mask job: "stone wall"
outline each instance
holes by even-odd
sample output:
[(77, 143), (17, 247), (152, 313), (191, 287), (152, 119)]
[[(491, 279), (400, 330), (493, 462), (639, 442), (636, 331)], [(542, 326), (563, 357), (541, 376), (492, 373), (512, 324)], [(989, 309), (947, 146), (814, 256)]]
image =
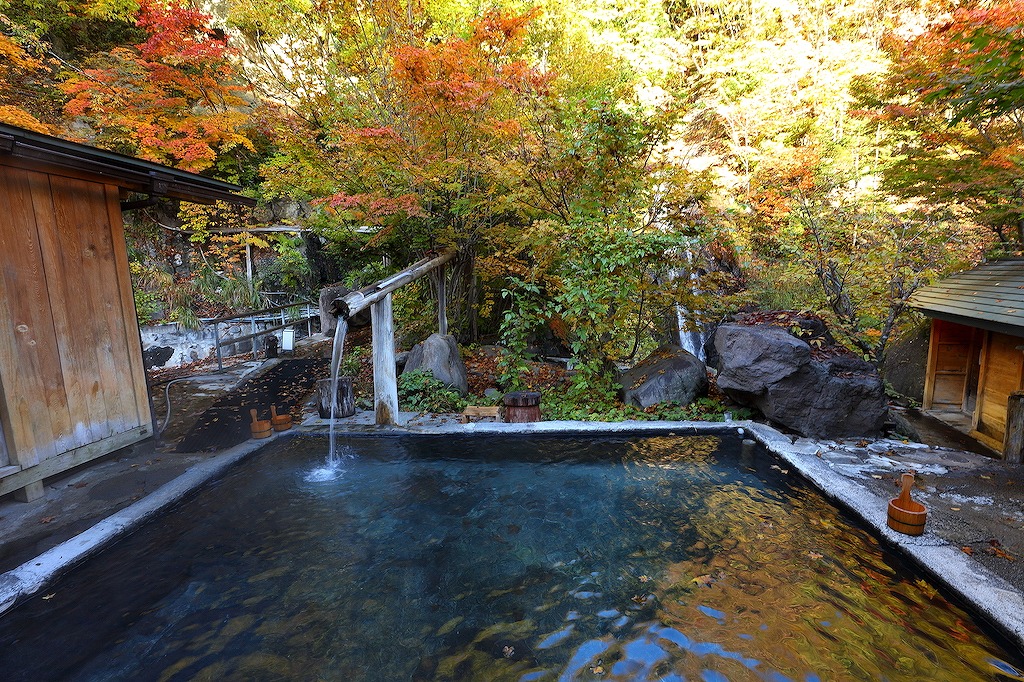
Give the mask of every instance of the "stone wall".
[[(197, 330), (184, 329), (175, 323), (141, 327), (141, 333), (143, 352), (146, 369), (174, 367), (199, 360), (216, 357), (216, 338), (214, 325), (208, 324)], [(221, 341), (249, 335), (253, 332), (249, 320), (242, 320), (220, 325), (220, 335)], [(253, 339), (222, 347), (222, 354), (226, 356), (253, 351)], [(257, 331), (278, 325), (279, 320), (256, 323)], [(306, 324), (295, 325), (296, 338), (306, 333)], [(262, 351), (264, 347), (262, 337), (255, 339), (257, 351)], [(280, 343), (282, 330), (275, 330), (274, 334)]]

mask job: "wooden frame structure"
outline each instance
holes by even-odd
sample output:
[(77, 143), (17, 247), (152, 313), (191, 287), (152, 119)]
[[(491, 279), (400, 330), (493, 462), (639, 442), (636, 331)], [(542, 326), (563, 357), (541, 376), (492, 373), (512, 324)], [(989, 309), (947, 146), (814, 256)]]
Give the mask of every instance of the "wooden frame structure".
[(43, 479), (149, 437), (153, 432), (151, 408), (128, 265), (122, 218), (122, 199), (130, 192), (208, 203), (218, 200), (252, 204), (252, 200), (235, 195), (238, 187), (152, 163), (0, 124), (0, 298), (0, 495), (14, 492), (16, 497), (27, 502), (43, 495)]
[(429, 273), (437, 276), (438, 294), (439, 334), (447, 334), (446, 298), (444, 280), (444, 265), (455, 257), (456, 251), (448, 251), (440, 255), (425, 258), (390, 277), (334, 300), (331, 307), (335, 315), (345, 320), (369, 306), (371, 313), (372, 352), (373, 365), (375, 422), (379, 425), (394, 425), (399, 409), (398, 405), (395, 342), (391, 292)]
[(984, 264), (921, 290), (912, 297), (911, 304), (932, 318), (923, 402), (923, 408), (954, 424), (958, 423), (976, 440), (1012, 459), (1020, 458), (1020, 447), (1012, 444), (1014, 428), (1007, 417), (1016, 394), (1024, 389), (1024, 259), (1007, 259)]

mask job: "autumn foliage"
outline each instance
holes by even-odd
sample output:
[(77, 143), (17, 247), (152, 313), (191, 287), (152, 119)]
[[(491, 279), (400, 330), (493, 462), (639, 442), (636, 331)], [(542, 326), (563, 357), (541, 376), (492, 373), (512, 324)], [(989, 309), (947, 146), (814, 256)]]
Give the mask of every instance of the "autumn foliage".
[(210, 17), (181, 1), (165, 4), (157, 0), (142, 0), (136, 21), (148, 39), (131, 47), (120, 47), (93, 57), (91, 66), (67, 80), (62, 87), (71, 99), (65, 107), (67, 114), (90, 122), (100, 141), (141, 157), (195, 171), (205, 170), (234, 148), (253, 149), (244, 129), (249, 125), (247, 89), (238, 82), (233, 61), (234, 54), (224, 36), (208, 27)]

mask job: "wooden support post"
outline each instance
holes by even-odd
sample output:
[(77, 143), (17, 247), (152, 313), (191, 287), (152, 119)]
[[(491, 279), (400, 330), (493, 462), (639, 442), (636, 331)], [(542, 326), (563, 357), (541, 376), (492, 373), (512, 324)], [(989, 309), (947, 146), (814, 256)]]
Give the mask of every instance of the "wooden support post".
[(1008, 396), (1006, 426), (1003, 454), (1005, 461), (1012, 464), (1021, 464), (1024, 459), (1024, 392), (1014, 392)]
[(390, 293), (371, 305), (372, 352), (374, 379), (374, 400), (376, 425), (395, 425), (398, 413), (398, 402), (392, 298)]
[(446, 312), (446, 278), (445, 267), (442, 263), (435, 271), (437, 279), (439, 334), (443, 336), (448, 334), (448, 322)]
[(42, 481), (35, 481), (13, 492), (13, 496), (15, 500), (22, 502), (32, 502), (44, 496), (45, 490)]

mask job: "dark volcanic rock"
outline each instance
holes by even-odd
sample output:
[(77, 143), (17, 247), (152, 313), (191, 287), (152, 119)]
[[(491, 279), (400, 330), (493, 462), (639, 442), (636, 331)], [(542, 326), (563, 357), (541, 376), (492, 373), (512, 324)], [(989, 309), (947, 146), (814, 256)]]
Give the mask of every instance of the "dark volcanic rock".
[(143, 353), (144, 364), (146, 369), (150, 369), (158, 367), (163, 367), (174, 354), (174, 348), (169, 346), (156, 346), (145, 349)]
[(402, 374), (420, 369), (428, 369), (435, 378), (464, 395), (468, 393), (467, 371), (465, 365), (460, 356), (458, 346), (454, 336), (448, 335), (433, 334), (424, 341), (414, 346), (408, 355), (403, 369)]
[(639, 364), (621, 375), (619, 381), (622, 386), (623, 402), (645, 408), (658, 403), (676, 403), (682, 405), (688, 405), (698, 397), (706, 395), (708, 391), (708, 379), (705, 365), (693, 355), (676, 345), (667, 345), (661, 347)]
[(719, 355), (718, 387), (737, 402), (755, 407), (772, 420), (809, 437), (826, 438), (880, 434), (886, 416), (887, 404), (881, 379), (873, 366), (857, 358), (842, 356), (818, 360), (812, 357), (811, 347), (782, 328), (764, 325), (750, 326), (727, 324), (717, 330), (714, 343)]

